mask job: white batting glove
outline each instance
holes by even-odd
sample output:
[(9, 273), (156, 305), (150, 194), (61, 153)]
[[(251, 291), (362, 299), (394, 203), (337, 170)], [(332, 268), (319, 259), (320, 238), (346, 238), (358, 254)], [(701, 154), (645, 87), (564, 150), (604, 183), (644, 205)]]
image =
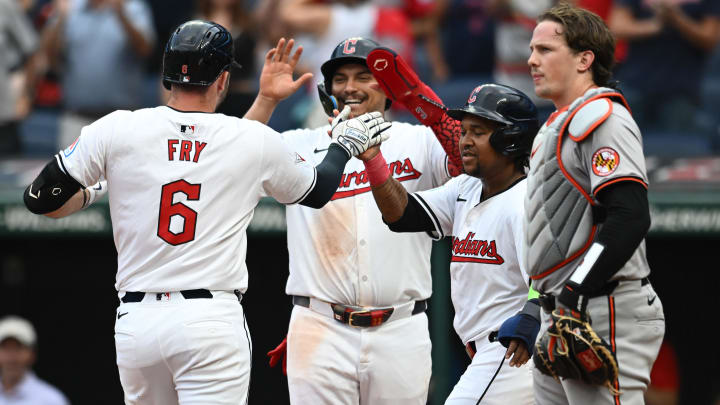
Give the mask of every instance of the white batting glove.
[(350, 113), (350, 107), (346, 105), (343, 111), (332, 121), (331, 128), (332, 143), (336, 143), (345, 150), (349, 157), (355, 157), (364, 152), (369, 148), (381, 143), (389, 138), (389, 133), (385, 132), (392, 124), (384, 121), (381, 112), (375, 112), (367, 113), (355, 118), (347, 119)]
[(107, 193), (107, 180), (102, 180), (94, 185), (83, 190), (86, 196), (85, 203), (82, 208), (86, 208), (102, 197), (104, 195)]

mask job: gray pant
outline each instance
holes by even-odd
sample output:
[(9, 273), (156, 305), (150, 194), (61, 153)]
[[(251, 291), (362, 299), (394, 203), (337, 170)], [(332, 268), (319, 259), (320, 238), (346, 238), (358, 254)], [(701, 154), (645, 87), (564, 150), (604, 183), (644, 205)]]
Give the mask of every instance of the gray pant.
[[(611, 296), (602, 296), (590, 299), (588, 309), (595, 332), (614, 348), (619, 368), (619, 388), (621, 392), (619, 399), (623, 405), (641, 405), (645, 403), (643, 397), (650, 380), (650, 371), (659, 351), (665, 331), (665, 320), (661, 302), (650, 283), (641, 287), (640, 280), (620, 282)], [(587, 385), (578, 380), (564, 380), (559, 383), (552, 378), (541, 373), (536, 369), (534, 373), (534, 388), (536, 405), (559, 405), (612, 404), (617, 403), (607, 387)], [(550, 315), (543, 311), (541, 331), (545, 331), (549, 324)]]

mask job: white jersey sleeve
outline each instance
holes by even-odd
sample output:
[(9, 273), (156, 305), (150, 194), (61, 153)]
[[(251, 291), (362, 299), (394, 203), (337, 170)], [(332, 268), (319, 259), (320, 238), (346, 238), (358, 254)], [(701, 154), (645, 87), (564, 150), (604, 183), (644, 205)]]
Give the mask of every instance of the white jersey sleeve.
[(82, 129), (79, 137), (69, 146), (58, 154), (61, 166), (68, 174), (85, 187), (95, 184), (101, 179), (105, 177), (106, 165), (116, 126), (130, 115), (130, 111), (119, 110), (107, 115)]
[(460, 182), (455, 178), (440, 187), (411, 194), (409, 198), (415, 198), (419, 203), (431, 219), (436, 230), (429, 235), (437, 240), (441, 239), (452, 234), (453, 226), (455, 219), (455, 208), (459, 197), (459, 188)]
[(258, 126), (263, 132), (264, 143), (261, 175), (262, 195), (272, 197), (284, 204), (294, 204), (302, 201), (313, 188), (317, 178), (316, 168), (297, 152), (293, 151), (278, 133), (265, 126)]

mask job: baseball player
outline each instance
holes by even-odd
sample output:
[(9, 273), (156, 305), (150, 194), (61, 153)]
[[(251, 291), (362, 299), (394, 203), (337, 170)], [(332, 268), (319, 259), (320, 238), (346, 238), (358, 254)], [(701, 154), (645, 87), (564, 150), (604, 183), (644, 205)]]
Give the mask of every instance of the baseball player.
[(335, 120), (325, 156), (315, 168), (304, 152), (295, 152), (273, 131), (259, 123), (213, 113), (227, 90), (229, 70), (233, 64), (231, 34), (218, 24), (202, 21), (188, 21), (174, 30), (165, 48), (162, 79), (171, 94), (167, 105), (135, 111), (115, 111), (84, 128), (76, 141), (52, 159), (24, 193), (24, 202), (32, 212), (53, 217), (69, 215), (85, 206), (90, 196), (85, 186), (106, 177), (118, 264), (116, 284), (119, 300), (115, 330), (117, 362), (127, 404), (230, 404), (247, 403), (252, 345), (240, 301), (248, 283), (245, 232), (260, 198), (270, 195), (282, 203), (320, 208), (333, 196), (347, 160), (385, 137), (381, 132), (388, 127), (378, 112), (343, 121)]
[(576, 379), (556, 380), (535, 370), (536, 404), (644, 404), (643, 395), (664, 334), (664, 316), (660, 300), (647, 279), (650, 271), (646, 258), (644, 238), (650, 225), (647, 191), (648, 182), (640, 132), (621, 93), (613, 87), (611, 77), (614, 49), (613, 37), (601, 19), (595, 14), (568, 4), (559, 4), (539, 16), (530, 45), (531, 53), (528, 62), (537, 95), (552, 101), (557, 109), (543, 125), (533, 143), (525, 204), (525, 262), (544, 309), (540, 341), (549, 324), (549, 311), (556, 309), (589, 317), (594, 331), (610, 346), (619, 370), (619, 378), (609, 382), (611, 389), (598, 385), (590, 385)]
[[(394, 232), (427, 232), (436, 239), (452, 235), (451, 294), (455, 312), (454, 327), (473, 360), (445, 402), (452, 405), (497, 404), (533, 404), (532, 367), (525, 364), (530, 357), (540, 322), (540, 308), (536, 298), (528, 301), (529, 278), (522, 263), (523, 205), (526, 189), (525, 171), (532, 141), (538, 129), (537, 111), (531, 100), (521, 92), (508, 86), (485, 84), (474, 89), (464, 107), (448, 110), (446, 114), (462, 122), (462, 134), (459, 143), (465, 175), (454, 178), (439, 188), (409, 194), (401, 183), (391, 177), (379, 148), (372, 148), (359, 157), (368, 160), (366, 164), (375, 199), (385, 221)], [(518, 368), (502, 368), (502, 362), (511, 356), (510, 365)], [(508, 349), (495, 340), (498, 336), (501, 340)]]
[[(374, 404), (426, 404), (431, 370), (431, 347), (426, 310), (431, 291), (430, 255), (431, 240), (419, 234), (402, 235), (391, 232), (383, 225), (380, 212), (373, 201), (367, 170), (362, 161), (354, 159), (346, 166), (341, 182), (330, 202), (322, 210), (307, 210), (302, 207), (287, 207), (289, 275), (286, 291), (294, 303), (287, 338), (287, 370), (290, 400), (294, 404)], [(352, 117), (371, 111), (384, 112), (390, 103), (366, 65), (367, 54), (378, 44), (367, 38), (348, 38), (340, 43), (322, 66), (323, 82), (319, 85), (330, 115), (335, 104), (340, 109), (350, 107)], [(393, 122), (390, 139), (381, 148), (394, 177), (412, 191), (429, 189), (445, 183), (449, 179), (447, 155), (429, 127)], [(310, 162), (320, 161), (326, 154), (330, 139), (325, 126), (313, 129), (301, 129), (284, 132), (282, 137)], [(265, 107), (255, 104), (246, 116), (266, 122), (274, 106), (291, 92), (275, 93), (261, 85), (259, 97), (266, 100)]]

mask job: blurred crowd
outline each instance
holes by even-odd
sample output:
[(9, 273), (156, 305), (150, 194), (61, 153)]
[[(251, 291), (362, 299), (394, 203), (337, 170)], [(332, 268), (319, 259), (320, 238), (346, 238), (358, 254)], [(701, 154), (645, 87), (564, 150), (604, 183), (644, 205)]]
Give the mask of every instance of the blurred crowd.
[[(243, 67), (232, 72), (230, 94), (219, 110), (225, 114), (242, 116), (252, 103), (257, 87), (257, 77), (265, 52), (281, 37), (294, 37), (304, 48), (301, 71), (314, 72), (316, 82), (322, 79), (319, 67), (328, 57), (335, 45), (348, 36), (367, 36), (398, 51), (435, 88), (447, 104), (462, 104), (465, 90), (487, 80), (513, 86), (535, 97), (527, 64), (529, 42), (536, 17), (556, 0), (0, 0), (0, 156), (46, 156), (72, 143), (83, 126), (116, 109), (134, 109), (161, 104), (165, 96), (159, 79), (163, 46), (172, 30), (181, 22), (195, 18), (214, 21), (228, 28), (235, 36), (235, 57)], [(618, 39), (616, 77), (647, 140), (656, 134), (701, 135), (711, 140), (719, 139), (720, 107), (720, 0), (572, 0), (604, 18)], [(269, 124), (278, 131), (326, 122), (313, 87), (284, 102)], [(545, 116), (553, 110), (546, 100), (534, 98)], [(394, 108), (394, 120), (411, 120), (410, 116)]]

